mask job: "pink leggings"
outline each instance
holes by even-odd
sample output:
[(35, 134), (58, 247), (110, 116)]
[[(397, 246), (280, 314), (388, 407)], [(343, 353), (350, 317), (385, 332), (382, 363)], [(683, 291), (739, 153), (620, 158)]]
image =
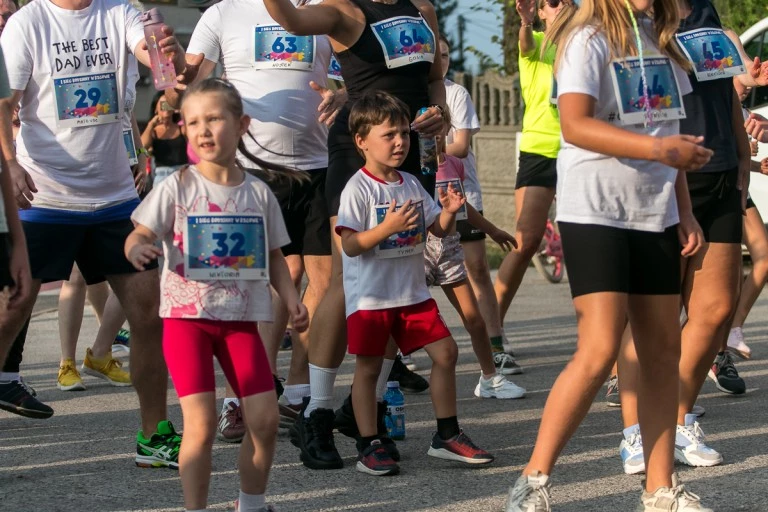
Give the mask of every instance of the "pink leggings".
[(164, 318), (163, 349), (166, 363), (179, 397), (199, 393), (215, 391), (215, 381), (213, 359), (215, 355), (236, 396), (240, 398), (269, 391), (274, 389), (274, 382), (266, 353), (255, 322), (213, 321), (215, 320)]

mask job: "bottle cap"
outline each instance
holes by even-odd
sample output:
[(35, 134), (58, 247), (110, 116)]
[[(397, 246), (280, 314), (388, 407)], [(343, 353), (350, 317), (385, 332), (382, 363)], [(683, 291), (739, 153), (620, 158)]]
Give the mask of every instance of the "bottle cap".
[(141, 20), (143, 24), (157, 23), (161, 23), (165, 20), (162, 15), (157, 8), (153, 8), (146, 11), (141, 14)]
[(421, 115), (427, 112), (428, 111), (428, 107), (423, 107), (418, 111), (418, 115)]
[(392, 389), (396, 388), (399, 389), (399, 382), (397, 381), (388, 381), (387, 384), (387, 388), (392, 388)]

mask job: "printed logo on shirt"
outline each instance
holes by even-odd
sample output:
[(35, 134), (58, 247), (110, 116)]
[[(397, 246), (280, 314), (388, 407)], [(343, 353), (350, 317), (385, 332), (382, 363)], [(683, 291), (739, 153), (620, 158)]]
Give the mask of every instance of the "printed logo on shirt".
[(256, 214), (207, 213), (199, 215), (189, 215), (184, 226), (185, 268), (185, 275), (187, 279), (202, 281), (217, 280), (269, 280), (269, 273), (267, 251), (267, 235), (263, 216)]
[[(418, 213), (417, 226), (411, 230), (394, 234), (377, 245), (375, 249), (375, 254), (377, 258), (393, 258), (409, 256), (418, 253), (423, 252), (426, 240), (426, 227), (424, 221), (424, 215), (423, 200), (411, 202), (411, 207), (416, 209)], [(389, 204), (375, 205), (376, 225), (381, 224), (385, 218), (390, 206)], [(395, 208), (398, 212), (403, 206), (399, 205)]]
[(254, 68), (259, 69), (288, 69), (308, 71), (313, 69), (316, 49), (315, 36), (294, 36), (278, 25), (268, 25), (266, 26), (256, 26), (254, 30)]
[[(669, 57), (653, 56), (644, 58), (645, 74), (647, 81), (647, 99), (653, 121), (669, 121), (685, 118), (685, 112), (678, 82)], [(610, 68), (619, 111), (619, 121), (624, 125), (643, 124), (647, 117), (645, 89), (639, 58), (618, 59), (611, 62)]]
[(413, 63), (426, 61), (432, 63), (435, 56), (435, 37), (430, 27), (422, 17), (399, 16), (369, 25), (383, 50), (386, 65), (389, 69), (405, 66)]
[(714, 28), (703, 28), (681, 33), (676, 35), (679, 44), (686, 56), (693, 63), (695, 76), (699, 82), (731, 77), (746, 73), (746, 69), (736, 46), (730, 39), (723, 30)]

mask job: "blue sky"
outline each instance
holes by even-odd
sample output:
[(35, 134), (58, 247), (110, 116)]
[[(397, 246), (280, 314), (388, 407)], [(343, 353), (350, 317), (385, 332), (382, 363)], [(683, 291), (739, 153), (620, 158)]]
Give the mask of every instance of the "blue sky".
[[(499, 46), (491, 42), (491, 36), (496, 35), (501, 36), (501, 10), (499, 5), (489, 0), (458, 0), (458, 7), (446, 23), (446, 31), (456, 42), (456, 15), (463, 14), (466, 20), (465, 41), (466, 46), (474, 46), (479, 50), (489, 55), (497, 62), (501, 61), (501, 50)], [(466, 55), (468, 71), (475, 71), (477, 66), (477, 59), (467, 51)], [(471, 7), (482, 5), (490, 9), (494, 9), (494, 13), (475, 10)]]

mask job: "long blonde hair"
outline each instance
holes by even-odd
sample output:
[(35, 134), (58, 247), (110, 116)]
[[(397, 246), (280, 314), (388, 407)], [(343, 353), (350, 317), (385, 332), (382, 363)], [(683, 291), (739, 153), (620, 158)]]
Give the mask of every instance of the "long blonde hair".
[[(601, 32), (607, 40), (611, 59), (633, 56), (639, 56), (631, 19), (624, 0), (582, 0), (578, 10), (567, 23), (551, 27), (547, 36), (558, 47), (555, 68), (556, 68), (574, 32), (581, 27), (588, 26), (594, 27), (595, 31), (591, 37)], [(661, 53), (669, 57), (687, 71), (691, 68), (689, 61), (684, 57), (675, 40), (675, 34), (679, 27), (680, 19), (678, 8), (678, 0), (653, 0), (652, 9), (648, 14), (652, 18), (656, 42)], [(569, 18), (560, 15), (556, 21)]]

